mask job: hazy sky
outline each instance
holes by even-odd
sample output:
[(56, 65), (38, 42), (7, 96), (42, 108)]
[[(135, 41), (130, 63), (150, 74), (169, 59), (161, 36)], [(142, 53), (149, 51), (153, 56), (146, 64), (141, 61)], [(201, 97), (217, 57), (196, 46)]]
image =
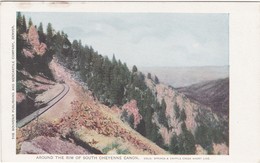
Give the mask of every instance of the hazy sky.
[(229, 64), (228, 31), (228, 14), (199, 14), (165, 13), (44, 13), (41, 12), (37, 13), (24, 13), (28, 21), (30, 16), (34, 24), (37, 25), (42, 22), (46, 30), (47, 22), (51, 22), (53, 26), (56, 30), (62, 30), (67, 33), (70, 39), (81, 39), (82, 43), (90, 45), (101, 54), (109, 56), (111, 58), (113, 54), (123, 62), (126, 62), (128, 66), (137, 65), (138, 67), (155, 66), (207, 66), (209, 65), (220, 66)]

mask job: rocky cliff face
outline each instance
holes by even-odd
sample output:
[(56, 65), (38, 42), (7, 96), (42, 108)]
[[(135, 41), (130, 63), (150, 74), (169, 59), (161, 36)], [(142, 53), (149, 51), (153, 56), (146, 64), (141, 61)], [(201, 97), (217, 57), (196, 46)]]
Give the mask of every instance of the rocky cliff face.
[(46, 44), (39, 41), (39, 36), (37, 30), (34, 26), (31, 26), (29, 29), (28, 36), (28, 40), (32, 46), (32, 47), (35, 52), (34, 54), (38, 55), (42, 55), (41, 56), (45, 54), (47, 48)]
[(52, 79), (52, 74), (49, 69), (49, 62), (53, 57), (48, 53), (48, 49), (45, 43), (39, 41), (39, 36), (36, 28), (32, 25), (29, 29), (27, 33), (18, 34), (17, 39), (18, 37), (17, 54), (17, 87), (16, 91), (17, 91), (16, 97), (17, 111), (17, 121), (23, 118), (36, 110), (35, 103), (35, 99), (37, 95), (51, 88), (55, 83)]
[[(187, 130), (191, 132), (194, 136), (196, 142), (196, 137), (201, 136), (205, 136), (205, 134), (200, 136), (197, 129), (201, 126), (205, 126), (208, 128), (214, 128), (223, 127), (222, 121), (219, 118), (215, 113), (213, 113), (211, 108), (197, 102), (189, 99), (184, 94), (180, 93), (175, 89), (171, 87), (164, 84), (155, 84), (151, 79), (146, 79), (146, 84), (153, 92), (157, 96), (158, 101), (162, 101), (163, 98), (166, 103), (166, 116), (168, 120), (168, 128), (159, 124), (157, 120), (159, 118), (156, 116), (154, 116), (155, 121), (160, 128), (160, 131), (164, 140), (166, 144), (170, 145), (172, 136), (175, 135), (179, 135), (183, 132), (182, 125), (185, 123)], [(211, 144), (214, 153), (214, 148), (221, 146), (222, 149), (220, 153), (224, 154), (228, 154), (228, 149), (227, 145), (223, 144), (215, 145), (217, 144)], [(197, 154), (202, 154), (206, 150), (197, 143)], [(212, 138), (212, 142), (214, 142), (214, 138)], [(207, 133), (208, 135), (211, 131)]]

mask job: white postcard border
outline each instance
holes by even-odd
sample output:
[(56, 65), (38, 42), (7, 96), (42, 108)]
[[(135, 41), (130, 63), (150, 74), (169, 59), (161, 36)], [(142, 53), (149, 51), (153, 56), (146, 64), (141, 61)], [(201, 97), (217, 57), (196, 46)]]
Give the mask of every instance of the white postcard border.
[[(159, 162), (154, 158), (168, 158), (168, 160), (158, 160), (162, 162), (189, 162), (191, 161), (200, 162), (260, 162), (260, 79), (260, 11), (260, 3), (249, 3), (243, 2), (239, 3), (215, 2), (128, 2), (70, 2), (66, 3), (60, 2), (55, 3), (47, 2), (40, 2), (36, 3), (30, 2), (19, 3), (9, 2), (3, 2), (1, 5), (1, 131), (2, 161), (53, 161), (57, 162), (64, 161), (80, 161), (103, 162), (107, 161), (120, 162), (124, 161), (131, 162)], [(16, 65), (15, 59), (11, 55), (15, 52), (15, 48), (11, 46), (16, 41), (12, 37), (12, 29), (16, 22), (16, 11), (29, 12), (113, 12), (163, 12), (168, 13), (172, 12), (177, 13), (229, 13), (230, 41), (230, 140), (229, 155), (225, 156), (212, 156), (210, 155), (196, 156), (171, 155), (167, 156), (137, 156), (139, 160), (131, 159), (125, 159), (123, 155), (121, 160), (110, 160), (102, 159), (103, 156), (95, 155), (99, 159), (83, 159), (83, 156), (73, 154), (74, 160), (66, 159), (67, 155), (52, 155), (53, 159), (37, 159), (37, 155), (16, 155), (15, 131), (12, 131), (12, 126), (14, 122), (11, 115), (15, 115), (12, 111), (13, 100), (12, 93), (16, 93), (12, 89), (12, 85), (15, 84), (12, 80), (12, 75), (15, 75), (15, 70), (12, 74), (12, 64)], [(205, 161), (199, 160), (194, 160), (199, 157)], [(54, 158), (63, 156), (65, 159)], [(151, 158), (151, 160), (145, 160), (145, 158)]]

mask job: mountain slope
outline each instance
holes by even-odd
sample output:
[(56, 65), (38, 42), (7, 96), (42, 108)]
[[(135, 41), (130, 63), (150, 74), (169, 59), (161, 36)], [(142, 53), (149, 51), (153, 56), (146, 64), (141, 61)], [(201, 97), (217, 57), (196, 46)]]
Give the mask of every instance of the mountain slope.
[[(224, 127), (227, 123), (223, 122), (221, 117), (212, 112), (211, 108), (190, 99), (170, 86), (160, 83), (158, 78), (151, 75), (144, 75), (135, 65), (130, 71), (126, 64), (115, 58), (110, 59), (97, 53), (91, 46), (83, 46), (80, 40), (70, 41), (65, 33), (56, 31), (48, 24), (47, 35), (42, 30), (30, 25), (29, 30), (18, 31), (18, 50), (17, 59), (19, 77), (16, 82), (21, 84), (22, 89), (17, 89), (17, 94), (22, 93), (23, 97), (30, 99), (32, 104), (27, 106), (34, 111), (42, 105), (36, 105), (36, 100), (49, 90), (46, 86), (52, 84), (64, 83), (70, 87), (68, 94), (55, 105), (43, 114), (27, 125), (17, 130), (17, 153), (26, 151), (29, 153), (33, 151), (22, 149), (25, 147), (37, 145), (38, 147), (34, 153), (38, 151), (54, 151), (58, 153), (75, 154), (74, 152), (88, 152), (96, 154), (210, 154), (228, 154), (228, 134)], [(53, 150), (47, 149), (42, 140), (53, 142), (57, 138), (57, 149)], [(45, 89), (37, 92), (32, 88), (39, 86), (38, 75), (46, 77), (46, 82), (40, 82)], [(76, 150), (66, 151), (59, 151), (60, 145), (69, 144)], [(25, 85), (28, 81), (34, 81), (31, 85)], [(18, 102), (17, 109), (21, 108)], [(29, 35), (31, 39), (26, 39)], [(87, 151), (82, 151), (83, 147)], [(220, 148), (225, 150), (219, 151)]]
[[(228, 123), (214, 113), (211, 108), (189, 99), (183, 94), (178, 92), (178, 90), (164, 84), (155, 84), (152, 80), (146, 79), (146, 82), (149, 88), (151, 88), (153, 92), (157, 97), (159, 101), (165, 100), (166, 104), (166, 108), (165, 113), (168, 120), (166, 126), (162, 125), (157, 122), (160, 127), (160, 131), (166, 144), (171, 146), (172, 140), (174, 136), (181, 136), (184, 132), (183, 125), (185, 129), (193, 134), (196, 148), (196, 153), (200, 155), (199, 150), (200, 146), (205, 149), (210, 153), (217, 153), (215, 147), (218, 144), (222, 144), (223, 150), (218, 153), (226, 154), (228, 147), (221, 143), (227, 142), (228, 136), (228, 131), (226, 127)], [(204, 127), (203, 131), (200, 130)], [(157, 118), (158, 120), (158, 113)]]
[[(70, 91), (67, 96), (56, 105), (47, 111), (36, 120), (33, 121), (26, 126), (20, 129), (17, 129), (17, 138), (18, 148), (21, 148), (22, 153), (31, 152), (37, 152), (40, 148), (44, 151), (55, 151), (58, 153), (51, 153), (56, 154), (63, 151), (55, 150), (43, 150), (47, 148), (41, 140), (45, 140), (40, 136), (44, 136), (48, 140), (56, 140), (50, 138), (54, 137), (57, 139), (57, 148), (62, 148), (58, 146), (63, 144), (61, 141), (78, 145), (78, 147), (71, 145), (74, 148), (67, 152), (70, 154), (77, 154), (73, 151), (80, 151), (82, 147), (88, 148), (88, 150), (102, 153), (115, 154), (164, 154), (168, 153), (135, 131), (128, 125), (124, 123), (120, 120), (120, 114), (111, 109), (95, 100), (94, 99), (91, 92), (87, 91), (82, 88), (80, 83), (76, 82), (70, 73), (71, 71), (65, 68), (54, 61), (52, 61), (50, 65), (51, 69), (55, 78), (66, 83), (70, 86)], [(35, 144), (37, 140), (37, 146), (39, 149), (29, 150), (25, 147), (29, 143)]]
[(189, 98), (197, 101), (207, 106), (211, 107), (214, 112), (221, 115), (228, 116), (229, 110), (229, 78), (224, 78), (226, 79), (222, 79), (204, 82), (196, 84), (186, 87), (179, 88), (177, 89), (178, 91), (183, 93)]

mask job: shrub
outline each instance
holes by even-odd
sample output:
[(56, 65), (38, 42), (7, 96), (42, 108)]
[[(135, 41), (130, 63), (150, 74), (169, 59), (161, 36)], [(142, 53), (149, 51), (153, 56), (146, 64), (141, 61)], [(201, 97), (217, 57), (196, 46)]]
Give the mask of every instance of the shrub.
[(116, 150), (117, 154), (131, 154), (129, 150), (127, 149), (120, 149), (120, 148)]
[(116, 149), (117, 154), (131, 154), (129, 150), (128, 149), (124, 149), (120, 148), (120, 144), (116, 143), (118, 142), (114, 142), (110, 144), (109, 144), (105, 147), (102, 149), (102, 153), (106, 154), (110, 151), (114, 149)]

